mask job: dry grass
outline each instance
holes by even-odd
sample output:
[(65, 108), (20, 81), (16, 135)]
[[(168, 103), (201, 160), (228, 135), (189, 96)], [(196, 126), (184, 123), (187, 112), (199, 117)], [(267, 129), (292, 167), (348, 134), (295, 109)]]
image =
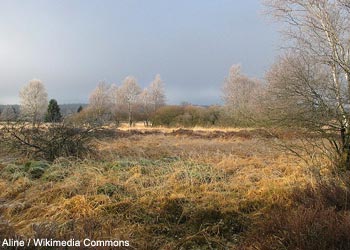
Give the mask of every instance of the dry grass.
[[(81, 238), (88, 237), (95, 239), (117, 238), (129, 240), (135, 249), (348, 249), (350, 236), (350, 219), (346, 197), (348, 184), (343, 182), (326, 164), (319, 166), (307, 166), (300, 159), (273, 148), (272, 139), (261, 138), (254, 130), (228, 136), (209, 136), (216, 132), (199, 128), (200, 134), (176, 133), (166, 131), (147, 133), (130, 133), (119, 138), (102, 138), (99, 143), (100, 160), (70, 161), (66, 159), (57, 159), (39, 179), (32, 179), (25, 174), (18, 174), (11, 182), (8, 178), (0, 177), (0, 211), (6, 224), (6, 235), (13, 234), (29, 237)], [(0, 166), (0, 175), (5, 177), (7, 163)], [(15, 164), (20, 165), (25, 160), (18, 160)]]
[[(143, 122), (137, 122), (130, 128), (129, 124), (127, 123), (121, 123), (118, 127), (120, 130), (127, 131), (131, 129), (146, 131), (159, 130), (163, 132), (171, 132), (174, 130), (182, 129), (182, 127), (171, 127), (159, 126), (155, 127), (149, 126), (145, 126)], [(252, 130), (251, 128), (247, 128), (229, 127), (203, 127), (197, 126), (192, 128), (191, 129), (191, 130), (198, 131), (205, 131), (209, 132), (213, 131), (234, 132), (236, 132), (242, 130)]]

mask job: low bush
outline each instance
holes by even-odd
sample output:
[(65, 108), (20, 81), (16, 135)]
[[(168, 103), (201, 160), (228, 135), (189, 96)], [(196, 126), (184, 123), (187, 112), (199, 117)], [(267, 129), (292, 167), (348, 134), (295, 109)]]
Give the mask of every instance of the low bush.
[(60, 157), (67, 157), (84, 158), (95, 152), (92, 141), (93, 138), (92, 133), (97, 128), (89, 127), (75, 127), (74, 125), (62, 123), (50, 124), (46, 126), (30, 126), (25, 123), (14, 123), (6, 125), (3, 129), (4, 131), (4, 139), (11, 148), (15, 151), (19, 151), (24, 155), (36, 159), (43, 159), (48, 161), (52, 161)]

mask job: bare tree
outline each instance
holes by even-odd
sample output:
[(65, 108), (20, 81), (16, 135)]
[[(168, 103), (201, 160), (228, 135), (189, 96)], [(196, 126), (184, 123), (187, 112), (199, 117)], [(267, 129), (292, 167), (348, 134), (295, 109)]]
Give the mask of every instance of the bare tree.
[(156, 109), (155, 108), (152, 96), (151, 97), (150, 91), (146, 88), (140, 93), (139, 98), (139, 102), (142, 108), (142, 112), (144, 113), (144, 122), (145, 126), (149, 126), (149, 121), (152, 110)]
[(112, 84), (110, 88), (110, 94), (112, 107), (111, 108), (113, 119), (116, 123), (118, 125), (122, 117), (121, 113), (123, 109), (123, 99), (121, 95), (120, 86), (119, 88), (116, 84)]
[(120, 88), (119, 89), (119, 95), (121, 99), (122, 102), (127, 106), (128, 114), (128, 118), (129, 126), (132, 126), (133, 122), (133, 109), (138, 100), (138, 96), (141, 92), (142, 91), (137, 82), (136, 78), (132, 76), (127, 76), (124, 80)]
[[(284, 33), (288, 39), (288, 52), (298, 55), (299, 59), (303, 67), (298, 70), (294, 75), (289, 76), (305, 77), (298, 82), (291, 79), (282, 79), (289, 88), (295, 90), (287, 92), (289, 96), (293, 96), (297, 99), (307, 100), (316, 109), (313, 114), (317, 114), (317, 110), (323, 110), (327, 118), (325, 126), (319, 126), (326, 121), (323, 118), (320, 125), (319, 115), (314, 115), (314, 119), (310, 119), (312, 116), (308, 113), (308, 119), (309, 127), (329, 137), (333, 132), (335, 136), (329, 140), (340, 161), (348, 169), (350, 169), (350, 118), (349, 114), (350, 96), (350, 11), (348, 7), (349, 1), (339, 0), (267, 0), (265, 2), (271, 14), (278, 20), (282, 20), (287, 24)], [(291, 61), (295, 67), (295, 64), (289, 58), (289, 69)], [(301, 100), (297, 101), (293, 104), (300, 104)], [(315, 69), (315, 64), (322, 72)], [(324, 77), (320, 75), (327, 73)], [(302, 89), (306, 92), (301, 93)]]
[(165, 98), (166, 98), (165, 94), (164, 85), (159, 74), (158, 73), (155, 77), (155, 78), (151, 83), (147, 91), (147, 96), (148, 94), (151, 103), (153, 107), (153, 112), (154, 112), (160, 107), (165, 105)]
[(104, 82), (100, 82), (95, 89), (94, 89), (89, 98), (89, 108), (96, 121), (103, 122), (104, 122), (108, 119), (111, 112), (112, 105), (112, 101), (110, 89), (110, 86)]
[(243, 116), (247, 117), (253, 112), (255, 107), (257, 103), (257, 97), (258, 93), (261, 89), (262, 84), (259, 80), (252, 78), (247, 77), (241, 73), (241, 65), (233, 65), (230, 69), (228, 77), (225, 79), (223, 87), (223, 97), (225, 104), (228, 109), (234, 116), (239, 117)]
[(278, 125), (282, 125), (288, 127), (292, 127), (297, 126), (307, 128), (311, 131), (318, 131), (322, 132), (327, 125), (329, 130), (329, 125), (336, 126), (332, 118), (336, 114), (336, 110), (334, 103), (336, 99), (330, 84), (332, 80), (327, 69), (305, 57), (297, 54), (287, 54), (280, 57), (277, 61), (266, 74), (266, 79), (268, 83), (267, 92), (267, 96), (268, 103), (267, 107), (272, 112), (267, 112), (269, 120)]
[(19, 93), (21, 106), (21, 114), (23, 118), (31, 121), (34, 125), (40, 122), (44, 116), (47, 108), (48, 102), (48, 97), (47, 93), (43, 84), (40, 80), (33, 79), (25, 86), (23, 88)]
[(110, 93), (111, 102), (114, 108), (115, 108), (120, 104), (121, 100), (119, 93), (120, 91), (119, 92), (119, 87), (115, 84), (111, 84), (109, 91)]
[(109, 90), (110, 92), (110, 86), (104, 82), (102, 81), (103, 82), (99, 82), (97, 86), (92, 92), (90, 95), (89, 99), (89, 103), (90, 107), (102, 112), (107, 108), (109, 108), (110, 104), (111, 104), (111, 100)]

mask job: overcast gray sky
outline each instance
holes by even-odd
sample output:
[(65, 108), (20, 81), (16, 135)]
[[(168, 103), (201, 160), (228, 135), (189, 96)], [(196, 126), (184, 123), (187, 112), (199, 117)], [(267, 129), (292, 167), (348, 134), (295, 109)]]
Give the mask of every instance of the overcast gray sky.
[(278, 34), (275, 27), (261, 15), (262, 8), (260, 0), (98, 0), (25, 0), (0, 0), (0, 104), (18, 103), (18, 90), (33, 78), (42, 79), (51, 98), (57, 99), (59, 103), (68, 103), (87, 102), (89, 94), (100, 80), (118, 84), (128, 75), (134, 75), (142, 87), (146, 87), (158, 72), (165, 83), (168, 103), (175, 104), (185, 101), (197, 104), (215, 104), (221, 102), (220, 93), (223, 80), (232, 64), (241, 63), (244, 72), (251, 76), (262, 78), (278, 51)]

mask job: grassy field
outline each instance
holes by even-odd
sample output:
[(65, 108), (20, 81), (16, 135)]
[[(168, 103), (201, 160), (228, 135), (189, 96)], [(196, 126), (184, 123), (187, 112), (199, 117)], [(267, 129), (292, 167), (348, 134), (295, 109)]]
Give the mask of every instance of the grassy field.
[[(52, 163), (34, 161), (10, 155), (3, 150), (0, 155), (0, 237), (79, 239), (88, 237), (92, 239), (116, 239), (129, 240), (132, 246), (127, 249), (350, 249), (350, 202), (348, 198), (348, 177), (341, 176), (326, 164), (308, 165), (300, 159), (276, 147), (275, 140), (261, 130), (249, 129), (161, 129), (121, 128), (119, 132), (96, 139), (97, 156), (81, 160), (59, 158)], [(286, 140), (296, 140), (291, 136), (285, 135)]]

